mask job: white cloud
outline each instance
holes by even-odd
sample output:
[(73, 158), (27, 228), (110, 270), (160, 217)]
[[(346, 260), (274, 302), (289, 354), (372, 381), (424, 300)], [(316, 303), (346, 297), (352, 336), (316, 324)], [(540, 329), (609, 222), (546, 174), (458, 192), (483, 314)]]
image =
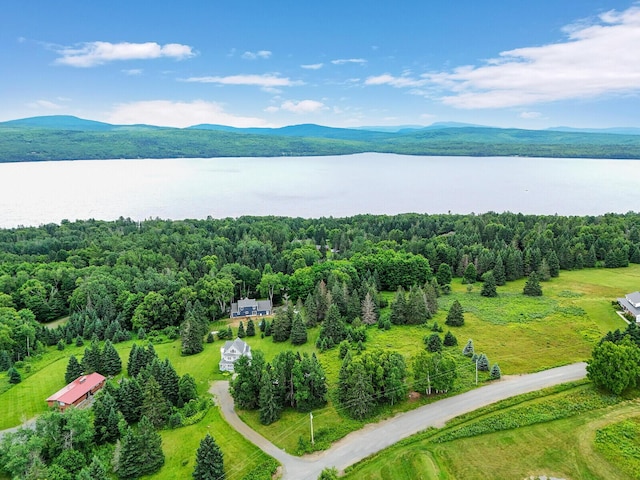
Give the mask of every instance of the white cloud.
[(543, 115), (539, 112), (533, 111), (524, 111), (519, 114), (519, 117), (525, 119), (537, 119), (541, 117)]
[(489, 59), (484, 65), (473, 65), (461, 66), (453, 70), (412, 76), (407, 72), (397, 76), (387, 73), (367, 78), (363, 84), (369, 86), (382, 85), (409, 89), (407, 93), (434, 98), (439, 98), (444, 104), (465, 109), (516, 107), (570, 99), (591, 98), (613, 94), (631, 94), (640, 92), (640, 6), (634, 6), (622, 12), (609, 11), (594, 19), (586, 20), (568, 26), (562, 29), (567, 39), (557, 43), (533, 47), (520, 48), (500, 53), (498, 58)]
[(314, 64), (310, 64), (300, 65), (301, 68), (306, 69), (313, 70), (317, 70), (321, 69), (324, 65), (323, 63), (318, 63)]
[(113, 110), (106, 115), (105, 121), (115, 124), (145, 124), (183, 128), (188, 126), (205, 123), (220, 124), (238, 127), (244, 127), (267, 126), (266, 122), (260, 118), (239, 116), (225, 112), (221, 105), (217, 103), (200, 100), (189, 102), (177, 102), (166, 100), (154, 100), (125, 103), (116, 105)]
[(241, 57), (244, 59), (250, 60), (263, 59), (267, 59), (271, 57), (272, 53), (271, 51), (265, 50), (259, 50), (261, 51), (253, 52), (247, 51), (243, 53)]
[(126, 60), (156, 59), (164, 57), (178, 59), (190, 58), (196, 54), (191, 46), (179, 44), (169, 44), (161, 45), (155, 42), (137, 43), (114, 43), (98, 41), (82, 43), (76, 47), (67, 47), (56, 50), (62, 56), (54, 61), (57, 64), (75, 67), (91, 67), (113, 61)]
[(36, 100), (38, 101), (31, 102), (26, 105), (30, 108), (43, 109), (54, 110), (58, 110), (63, 108), (63, 106), (51, 101), (47, 100)]
[(303, 114), (312, 113), (327, 109), (328, 107), (320, 101), (310, 100), (294, 101), (288, 100), (282, 103), (280, 107), (272, 106), (266, 108), (264, 112), (274, 113), (280, 110), (288, 111), (297, 114)]
[(418, 79), (407, 76), (395, 77), (389, 74), (383, 74), (381, 75), (368, 77), (365, 81), (365, 85), (389, 85), (397, 88), (412, 87), (418, 87), (423, 86), (428, 82), (424, 79)]
[(335, 65), (342, 65), (350, 63), (360, 64), (364, 64), (367, 63), (367, 60), (362, 58), (352, 58), (348, 59), (340, 59), (332, 60), (331, 63)]
[(430, 82), (452, 92), (441, 98), (444, 104), (466, 109), (511, 107), (570, 99), (599, 97), (603, 95), (635, 93), (640, 91), (640, 7), (634, 6), (623, 12), (612, 11), (602, 14), (598, 18), (568, 26), (563, 31), (568, 38), (562, 42), (534, 47), (520, 48), (500, 53), (500, 57), (489, 61), (483, 66), (462, 66), (453, 71), (424, 75)]
[(142, 74), (144, 70), (140, 69), (125, 69), (121, 71), (126, 75), (131, 76), (138, 76)]
[(265, 74), (261, 75), (251, 74), (245, 75), (235, 75), (222, 77), (218, 76), (192, 77), (185, 79), (186, 82), (213, 83), (223, 85), (233, 85), (256, 86), (267, 88), (272, 88), (294, 86), (303, 84), (303, 82), (297, 81), (293, 81), (286, 77), (282, 77), (276, 74)]

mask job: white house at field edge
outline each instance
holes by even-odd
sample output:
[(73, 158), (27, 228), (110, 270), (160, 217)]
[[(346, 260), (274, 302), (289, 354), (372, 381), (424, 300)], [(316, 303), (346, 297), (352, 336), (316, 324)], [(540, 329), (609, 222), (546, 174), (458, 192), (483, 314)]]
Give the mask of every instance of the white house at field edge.
[(222, 371), (234, 372), (234, 363), (242, 356), (246, 356), (250, 359), (252, 358), (251, 347), (245, 342), (239, 338), (237, 338), (233, 341), (226, 341), (223, 347), (221, 347), (221, 359), (219, 363), (219, 369)]
[(632, 293), (625, 295), (625, 298), (618, 298), (618, 303), (624, 311), (629, 313), (634, 316), (636, 322), (640, 322), (640, 292), (637, 291)]

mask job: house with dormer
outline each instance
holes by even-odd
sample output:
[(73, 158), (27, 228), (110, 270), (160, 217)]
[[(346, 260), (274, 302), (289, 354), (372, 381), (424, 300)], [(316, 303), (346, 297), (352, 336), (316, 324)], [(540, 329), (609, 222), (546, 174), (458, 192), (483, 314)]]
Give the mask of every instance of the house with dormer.
[(237, 338), (233, 341), (226, 341), (223, 347), (221, 347), (221, 359), (219, 365), (219, 369), (222, 371), (234, 372), (234, 364), (241, 356), (246, 356), (250, 359), (252, 358), (251, 347), (245, 342), (239, 338)]
[(272, 305), (270, 300), (260, 300), (245, 298), (231, 304), (230, 318), (239, 317), (260, 316), (272, 314)]
[(636, 322), (640, 322), (640, 292), (637, 291), (632, 293), (627, 294), (624, 298), (618, 298), (618, 303), (624, 311), (630, 314), (635, 318)]

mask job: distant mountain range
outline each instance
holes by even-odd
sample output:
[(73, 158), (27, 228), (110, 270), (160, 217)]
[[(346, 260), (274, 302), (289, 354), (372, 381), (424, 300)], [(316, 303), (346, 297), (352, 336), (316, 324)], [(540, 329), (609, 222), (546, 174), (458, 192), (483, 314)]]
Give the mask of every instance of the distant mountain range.
[(426, 127), (409, 125), (393, 127), (388, 126), (348, 128), (336, 128), (312, 124), (295, 125), (277, 128), (239, 128), (221, 125), (201, 124), (182, 129), (147, 125), (116, 125), (68, 116), (43, 116), (0, 122), (0, 162), (9, 162), (78, 159), (212, 157), (340, 155), (367, 152), (375, 152), (420, 155), (516, 156), (607, 158), (640, 158), (640, 128), (580, 129), (561, 127), (544, 130), (508, 129), (452, 122), (436, 123)]

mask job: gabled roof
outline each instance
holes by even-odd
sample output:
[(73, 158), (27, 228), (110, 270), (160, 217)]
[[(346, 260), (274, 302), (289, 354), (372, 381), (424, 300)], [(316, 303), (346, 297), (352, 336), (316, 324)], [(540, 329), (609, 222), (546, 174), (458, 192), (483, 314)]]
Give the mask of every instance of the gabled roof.
[(271, 301), (267, 299), (268, 300), (260, 300), (257, 302), (258, 306), (258, 308), (257, 306), (258, 311), (271, 311), (272, 307)]
[(257, 303), (255, 299), (243, 298), (238, 301), (238, 310), (249, 307), (252, 308), (257, 307)]
[(105, 377), (96, 372), (91, 374), (81, 376), (48, 398), (47, 397), (47, 402), (54, 401), (66, 404), (72, 404), (86, 394), (105, 381)]
[(232, 346), (242, 355), (246, 354), (250, 350), (250, 346), (245, 342), (239, 338), (237, 338), (233, 341), (226, 341), (223, 348), (223, 352), (225, 353), (229, 351)]
[(640, 304), (640, 292), (639, 293), (638, 291), (627, 294), (626, 297), (630, 303), (636, 305)]

